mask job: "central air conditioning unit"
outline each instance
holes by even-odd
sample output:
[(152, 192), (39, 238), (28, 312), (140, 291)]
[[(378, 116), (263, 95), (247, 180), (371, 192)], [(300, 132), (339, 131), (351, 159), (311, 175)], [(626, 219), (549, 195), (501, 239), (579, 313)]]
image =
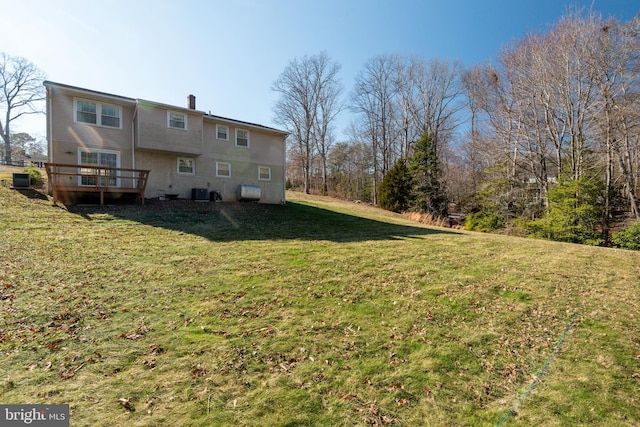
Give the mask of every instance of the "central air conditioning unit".
[(28, 173), (13, 173), (12, 184), (12, 188), (17, 189), (29, 189), (30, 187), (30, 174)]
[(209, 194), (207, 189), (205, 188), (192, 188), (191, 198), (195, 201), (209, 201)]
[(239, 185), (237, 192), (237, 199), (240, 201), (259, 201), (261, 197), (261, 188), (257, 186), (245, 185)]

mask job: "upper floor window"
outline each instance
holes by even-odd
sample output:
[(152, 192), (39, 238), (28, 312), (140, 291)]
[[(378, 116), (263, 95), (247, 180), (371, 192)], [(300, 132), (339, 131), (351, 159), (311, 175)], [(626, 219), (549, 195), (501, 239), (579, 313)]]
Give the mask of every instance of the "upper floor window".
[(116, 127), (120, 127), (120, 113), (119, 108), (114, 106), (108, 105), (101, 105), (101, 124), (104, 126)]
[(121, 107), (87, 100), (75, 99), (75, 121), (78, 123), (84, 123), (108, 127), (121, 128)]
[(227, 140), (229, 139), (228, 132), (228, 126), (218, 125), (216, 127), (216, 138), (219, 139), (223, 140)]
[(187, 128), (187, 121), (186, 114), (168, 111), (168, 127), (178, 129), (184, 129), (183, 130)]
[(80, 100), (76, 100), (76, 121), (84, 123), (97, 124), (97, 104), (93, 102), (86, 101)]
[(247, 147), (249, 147), (249, 131), (241, 129), (236, 129), (236, 146)]

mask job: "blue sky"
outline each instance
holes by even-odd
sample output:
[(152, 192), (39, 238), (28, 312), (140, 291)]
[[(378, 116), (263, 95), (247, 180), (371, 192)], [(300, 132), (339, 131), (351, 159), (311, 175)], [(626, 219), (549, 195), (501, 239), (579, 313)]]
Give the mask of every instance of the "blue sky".
[[(0, 51), (28, 59), (46, 73), (47, 80), (120, 95), (183, 106), (189, 93), (196, 95), (198, 109), (226, 117), (274, 126), (272, 108), (278, 95), (271, 90), (272, 84), (292, 59), (325, 51), (342, 67), (340, 75), (347, 96), (359, 71), (367, 60), (378, 54), (418, 54), (425, 58), (459, 59), (466, 66), (482, 63), (496, 56), (500, 47), (533, 31), (545, 30), (572, 6), (592, 8), (603, 15), (627, 21), (640, 12), (638, 0), (598, 0), (576, 1), (552, 0), (190, 0), (175, 1), (117, 0), (57, 0), (1, 0)], [(23, 131), (39, 137), (45, 135), (45, 119), (42, 115), (13, 123), (13, 132)], [(351, 118), (346, 111), (337, 123), (338, 138)]]

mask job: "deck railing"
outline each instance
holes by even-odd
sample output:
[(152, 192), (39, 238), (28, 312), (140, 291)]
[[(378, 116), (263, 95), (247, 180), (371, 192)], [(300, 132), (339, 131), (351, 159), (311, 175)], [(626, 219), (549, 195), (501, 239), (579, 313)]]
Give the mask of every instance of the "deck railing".
[(150, 170), (106, 167), (93, 165), (87, 165), (52, 163), (45, 163), (45, 167), (55, 203), (66, 193), (98, 192), (100, 196), (100, 205), (104, 204), (104, 193), (138, 193), (142, 205), (144, 205), (144, 195)]

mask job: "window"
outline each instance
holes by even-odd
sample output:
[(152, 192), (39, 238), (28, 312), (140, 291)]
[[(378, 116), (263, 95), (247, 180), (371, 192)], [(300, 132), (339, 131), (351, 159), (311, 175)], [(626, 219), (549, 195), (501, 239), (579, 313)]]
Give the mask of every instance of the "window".
[(75, 102), (75, 121), (78, 123), (83, 123), (116, 128), (121, 128), (121, 107), (86, 100), (76, 99)]
[(262, 181), (270, 181), (271, 179), (271, 168), (269, 167), (263, 166), (259, 166), (258, 169), (258, 179)]
[(216, 176), (219, 177), (231, 177), (231, 165), (230, 163), (222, 162), (216, 162)]
[(177, 113), (169, 111), (168, 114), (168, 127), (176, 129), (180, 129), (185, 130), (187, 127), (187, 122), (186, 115), (181, 113)]
[(249, 131), (241, 129), (236, 129), (236, 146), (247, 147), (249, 147)]
[(82, 167), (80, 169), (79, 185), (84, 186), (102, 186), (119, 187), (119, 181), (116, 175), (116, 171), (111, 169), (99, 169), (102, 168), (119, 168), (119, 152), (105, 151), (79, 151), (79, 163)]
[(92, 102), (78, 100), (76, 103), (76, 121), (83, 123), (97, 124), (97, 104)]
[(183, 174), (194, 175), (195, 173), (195, 160), (191, 158), (178, 158), (177, 161), (177, 170), (178, 174)]
[(120, 119), (119, 108), (114, 106), (108, 105), (102, 105), (101, 112), (101, 124), (104, 126), (116, 127), (120, 128)]
[(216, 134), (217, 139), (223, 140), (227, 140), (229, 139), (228, 134), (228, 126), (218, 125), (216, 127)]

